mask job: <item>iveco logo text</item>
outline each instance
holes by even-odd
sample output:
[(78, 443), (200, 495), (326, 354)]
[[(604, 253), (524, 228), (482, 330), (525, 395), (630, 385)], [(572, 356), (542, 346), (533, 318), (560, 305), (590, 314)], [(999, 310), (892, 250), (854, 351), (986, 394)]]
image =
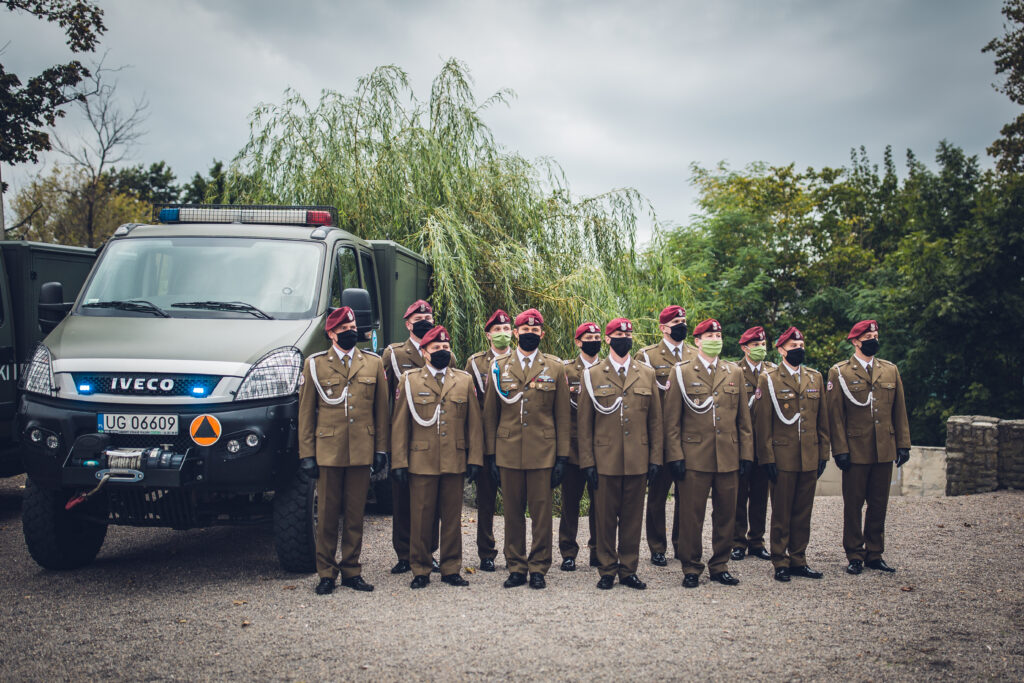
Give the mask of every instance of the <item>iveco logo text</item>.
[(149, 378), (139, 377), (135, 378), (127, 377), (114, 377), (109, 381), (111, 382), (110, 389), (113, 391), (156, 391), (169, 392), (173, 390), (174, 386), (174, 380), (167, 378)]

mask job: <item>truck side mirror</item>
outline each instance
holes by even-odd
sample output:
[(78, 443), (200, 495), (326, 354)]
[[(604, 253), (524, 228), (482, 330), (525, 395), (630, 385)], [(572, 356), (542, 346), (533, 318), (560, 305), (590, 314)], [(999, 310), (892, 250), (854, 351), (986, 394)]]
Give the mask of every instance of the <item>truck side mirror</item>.
[(53, 330), (65, 317), (73, 304), (63, 302), (63, 285), (59, 282), (48, 282), (41, 285), (38, 303), (38, 319), (42, 332), (46, 334)]
[(351, 308), (354, 313), (356, 319), (357, 329), (361, 336), (365, 337), (366, 333), (370, 332), (373, 328), (371, 300), (368, 290), (357, 288), (349, 288), (342, 291), (341, 300), (342, 306), (347, 306)]

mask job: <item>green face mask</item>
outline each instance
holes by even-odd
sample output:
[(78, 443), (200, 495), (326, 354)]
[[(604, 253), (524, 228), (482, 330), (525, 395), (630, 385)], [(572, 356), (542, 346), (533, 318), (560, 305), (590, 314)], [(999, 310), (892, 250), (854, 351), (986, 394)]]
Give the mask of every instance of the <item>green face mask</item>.
[(701, 341), (701, 349), (705, 355), (712, 357), (716, 357), (721, 353), (723, 345), (723, 341), (719, 339), (709, 339)]
[(491, 342), (494, 347), (498, 349), (504, 349), (509, 347), (512, 339), (512, 334), (509, 332), (496, 332), (491, 335)]
[(756, 363), (759, 363), (764, 360), (767, 354), (767, 349), (764, 347), (753, 347), (749, 352), (750, 359)]

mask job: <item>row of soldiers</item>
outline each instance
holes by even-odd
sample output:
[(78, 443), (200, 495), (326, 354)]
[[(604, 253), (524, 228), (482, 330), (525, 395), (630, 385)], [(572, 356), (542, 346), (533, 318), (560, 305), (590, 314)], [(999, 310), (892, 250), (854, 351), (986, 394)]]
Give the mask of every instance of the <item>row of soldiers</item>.
[[(483, 325), (489, 348), (468, 358), (465, 372), (452, 367), (451, 338), (444, 326), (435, 326), (429, 302), (415, 301), (404, 314), (409, 340), (388, 346), (381, 357), (358, 348), (354, 313), (346, 307), (332, 312), (324, 325), (332, 347), (307, 359), (299, 385), (300, 470), (317, 481), (318, 509), (316, 538), (317, 594), (333, 592), (338, 574), (344, 586), (369, 592), (359, 561), (364, 507), (371, 473), (391, 468), (395, 573), (413, 572), (412, 589), (428, 586), (433, 571), (448, 585), (463, 586), (461, 519), (464, 480), (477, 483), (479, 569), (495, 572), (496, 547), (493, 528), (498, 489), (503, 495), (507, 589), (526, 584), (541, 590), (552, 561), (553, 489), (561, 487), (562, 507), (558, 544), (564, 572), (576, 570), (579, 509), (585, 488), (591, 496), (589, 562), (600, 570), (599, 589), (647, 587), (637, 574), (646, 495), (646, 527), (653, 565), (667, 566), (666, 498), (675, 485), (672, 548), (683, 569), (683, 587), (697, 587), (704, 568), (702, 539), (707, 498), (712, 500), (712, 553), (707, 565), (712, 582), (738, 585), (727, 564), (749, 555), (773, 562), (776, 581), (823, 576), (805, 561), (815, 487), (831, 453), (843, 474), (844, 542), (850, 575), (867, 568), (894, 571), (883, 559), (885, 514), (892, 468), (908, 461), (910, 443), (902, 383), (895, 365), (877, 358), (879, 325), (873, 320), (860, 321), (848, 333), (855, 355), (830, 369), (828, 380), (804, 364), (805, 340), (794, 326), (774, 340), (782, 361), (778, 366), (766, 360), (768, 338), (762, 326), (749, 329), (738, 340), (745, 356), (738, 364), (721, 359), (722, 327), (716, 319), (703, 320), (693, 331), (694, 345), (687, 344), (686, 312), (680, 305), (667, 306), (659, 315), (660, 342), (634, 352), (632, 321), (619, 317), (601, 328), (594, 322), (583, 322), (575, 332), (576, 358), (564, 360), (538, 350), (545, 332), (543, 316), (534, 308), (512, 317), (498, 309)], [(773, 508), (769, 552), (763, 544), (769, 497)], [(340, 515), (344, 519), (340, 562), (336, 556)], [(532, 530), (527, 546), (527, 510)], [(610, 349), (601, 359), (602, 340)]]

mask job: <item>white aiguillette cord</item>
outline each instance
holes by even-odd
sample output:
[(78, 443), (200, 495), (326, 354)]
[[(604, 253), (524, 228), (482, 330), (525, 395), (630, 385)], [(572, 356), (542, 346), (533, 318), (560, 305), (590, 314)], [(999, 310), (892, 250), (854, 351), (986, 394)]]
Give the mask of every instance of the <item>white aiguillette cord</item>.
[(310, 359), (310, 370), (313, 382), (322, 400), (329, 405), (336, 405), (345, 402), (346, 417), (348, 414), (348, 393), (349, 385), (347, 382), (341, 395), (336, 398), (329, 398), (325, 393), (319, 382), (316, 369), (316, 364), (315, 359)]
[(498, 358), (496, 358), (492, 361), (491, 370), (494, 375), (495, 379), (493, 384), (497, 395), (502, 401), (508, 405), (512, 405), (518, 402), (520, 407), (520, 422), (523, 423), (523, 405), (520, 400), (523, 395), (523, 390), (510, 399), (503, 394), (500, 388), (500, 372), (497, 364)]
[[(802, 418), (801, 414), (798, 409), (796, 414), (790, 418), (786, 418), (783, 414), (778, 402), (771, 377), (767, 373), (765, 376), (768, 384), (769, 394), (777, 416), (780, 421), (787, 426), (799, 423)], [(798, 424), (798, 429), (799, 431), (800, 424)]]
[[(660, 391), (667, 391), (669, 386), (668, 380), (664, 385), (658, 382), (655, 375), (655, 383)], [(650, 360), (646, 349), (643, 353), (646, 364), (653, 369), (653, 365)]]
[[(485, 392), (486, 388), (485, 382), (478, 369), (476, 362), (475, 361), (470, 364), (472, 368), (479, 388), (481, 392)], [(503, 358), (509, 354), (511, 350), (506, 350), (505, 354), (496, 355), (492, 361)]]
[[(584, 371), (584, 383), (593, 405), (596, 411), (605, 415), (610, 415), (618, 411), (620, 415), (620, 421), (622, 417), (622, 410), (623, 396), (618, 396), (611, 406), (603, 406), (597, 400), (594, 394), (590, 372), (590, 367)], [(596, 365), (591, 367), (598, 367)]]
[(855, 405), (861, 407), (867, 407), (874, 401), (873, 390), (869, 392), (867, 400), (863, 402), (857, 401), (852, 395), (843, 377), (841, 369), (836, 372), (842, 390), (848, 400)]
[(712, 411), (712, 416), (715, 417), (714, 404), (714, 396), (708, 396), (707, 400), (700, 404), (695, 403), (689, 396), (685, 390), (685, 385), (683, 381), (681, 372), (682, 366), (680, 363), (675, 366), (675, 373), (680, 392), (684, 401), (690, 409), (692, 411), (697, 414), (704, 414), (710, 410)]
[(420, 417), (416, 409), (413, 398), (410, 377), (405, 377), (405, 385), (407, 402), (410, 413), (416, 423), (423, 427), (430, 427), (437, 424), (438, 432), (440, 425), (438, 420), (440, 412), (440, 403), (435, 404), (435, 409), (432, 418), (428, 419), (424, 419)]

